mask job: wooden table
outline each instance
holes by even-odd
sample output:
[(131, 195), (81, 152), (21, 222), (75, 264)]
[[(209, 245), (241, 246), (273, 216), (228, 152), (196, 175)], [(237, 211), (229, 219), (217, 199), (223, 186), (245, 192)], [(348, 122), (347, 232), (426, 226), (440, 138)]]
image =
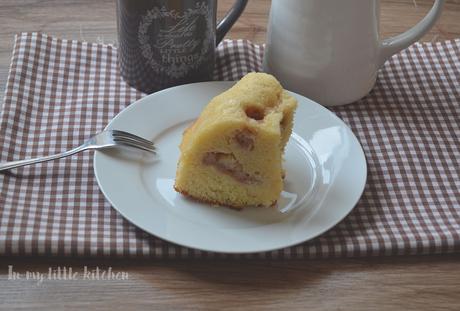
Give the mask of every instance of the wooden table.
[[(460, 309), (460, 255), (427, 256), (293, 261), (185, 261), (107, 260), (64, 258), (0, 258), (0, 309), (23, 309), (30, 308), (47, 310), (68, 308), (125, 309), (269, 309), (279, 310), (284, 307), (315, 310), (355, 310), (402, 309), (407, 310)], [(1, 0), (0, 5), (0, 91), (3, 92), (8, 70), (13, 34), (22, 31), (40, 31), (67, 38), (109, 43), (116, 42), (115, 0)], [(382, 37), (400, 33), (416, 23), (428, 10), (433, 2), (426, 0), (382, 0)], [(245, 38), (259, 43), (264, 42), (270, 0), (251, 0), (245, 12), (229, 34), (228, 38)], [(436, 26), (422, 39), (427, 41), (460, 38), (460, 0), (448, 0), (443, 16)], [(46, 279), (42, 282), (24, 279), (27, 271), (48, 274), (49, 268), (54, 269), (71, 268), (80, 274), (77, 280), (61, 280), (50, 280)], [(90, 271), (98, 268), (107, 272), (109, 268), (128, 278), (115, 280), (85, 280), (81, 278), (85, 265)], [(219, 1), (219, 17), (231, 5), (232, 0)], [(9, 267), (23, 279), (9, 280)]]

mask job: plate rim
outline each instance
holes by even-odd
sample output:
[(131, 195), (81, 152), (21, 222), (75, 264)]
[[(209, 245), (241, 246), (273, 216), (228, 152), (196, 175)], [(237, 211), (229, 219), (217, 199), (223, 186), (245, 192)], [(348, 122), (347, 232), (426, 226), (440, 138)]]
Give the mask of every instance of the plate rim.
[[(360, 186), (359, 195), (353, 200), (354, 202), (346, 212), (334, 222), (318, 231), (311, 237), (295, 239), (281, 246), (261, 248), (250, 251), (217, 250), (210, 248), (200, 246), (181, 243), (168, 238), (153, 233), (148, 230), (143, 228), (137, 224), (122, 210), (118, 209), (106, 191), (101, 183), (97, 168), (97, 163), (99, 156), (104, 152), (96, 150), (93, 157), (93, 169), (99, 190), (103, 193), (104, 197), (110, 204), (112, 208), (131, 224), (143, 231), (154, 237), (179, 246), (202, 251), (225, 254), (251, 254), (275, 251), (295, 246), (305, 242), (310, 241), (322, 235), (333, 228), (347, 217), (356, 206), (364, 192), (368, 177), (368, 168), (367, 161), (362, 144), (348, 125), (333, 112), (322, 105), (300, 94), (287, 90), (290, 94), (301, 98), (315, 105), (315, 107), (326, 113), (340, 123), (347, 131), (349, 135), (355, 142), (359, 150), (360, 162), (363, 166), (364, 177)], [(164, 89), (147, 95), (135, 101), (124, 108), (120, 111), (109, 121), (104, 130), (110, 129), (113, 123), (124, 114), (145, 102), (158, 95), (179, 89), (184, 87), (207, 84), (221, 84), (230, 87), (238, 81), (207, 81), (203, 82), (189, 83)]]

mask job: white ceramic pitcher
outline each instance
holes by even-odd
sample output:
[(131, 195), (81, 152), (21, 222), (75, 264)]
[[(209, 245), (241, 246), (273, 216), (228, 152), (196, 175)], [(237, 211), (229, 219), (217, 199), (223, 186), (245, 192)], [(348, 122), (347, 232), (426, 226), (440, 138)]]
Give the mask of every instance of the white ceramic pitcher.
[(383, 63), (394, 54), (414, 43), (431, 28), (440, 15), (445, 0), (436, 0), (433, 7), (424, 19), (411, 29), (401, 35), (381, 41), (379, 37), (379, 0), (272, 0), (270, 13), (264, 62), (264, 71), (274, 74), (281, 82), (285, 88), (306, 96), (326, 106), (332, 106), (351, 103), (365, 96), (374, 86), (378, 70)]

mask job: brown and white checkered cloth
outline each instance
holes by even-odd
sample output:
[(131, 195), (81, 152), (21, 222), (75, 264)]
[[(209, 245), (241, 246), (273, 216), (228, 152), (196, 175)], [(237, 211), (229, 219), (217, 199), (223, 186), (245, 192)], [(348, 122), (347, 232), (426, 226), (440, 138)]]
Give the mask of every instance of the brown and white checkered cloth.
[[(460, 40), (443, 42), (416, 44), (391, 59), (380, 72), (376, 86), (367, 97), (353, 104), (333, 109), (351, 128), (362, 144), (368, 161), (368, 181), (362, 198), (349, 216), (330, 231), (307, 243), (274, 252), (248, 255), (242, 257), (268, 257), (301, 258), (436, 253), (460, 251)], [(12, 60), (0, 122), (0, 162), (56, 153), (72, 148), (103, 128), (119, 111), (144, 95), (124, 84), (117, 70), (117, 50), (113, 46), (57, 39), (43, 34), (23, 33), (16, 37)], [(60, 160), (22, 168), (0, 175), (0, 254), (163, 257), (173, 258), (220, 257), (224, 255), (201, 252), (171, 244), (149, 235), (124, 220), (103, 197), (94, 178), (91, 153), (87, 152)], [(224, 41), (219, 47), (215, 80), (236, 80), (249, 71), (260, 70), (263, 48), (244, 40)]]

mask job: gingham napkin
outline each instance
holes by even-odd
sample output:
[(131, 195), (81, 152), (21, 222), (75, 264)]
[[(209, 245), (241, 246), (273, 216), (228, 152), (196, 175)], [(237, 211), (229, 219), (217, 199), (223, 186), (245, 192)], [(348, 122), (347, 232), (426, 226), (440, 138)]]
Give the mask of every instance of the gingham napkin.
[[(268, 257), (301, 258), (435, 253), (460, 251), (460, 40), (438, 43), (416, 44), (391, 59), (380, 72), (376, 86), (367, 97), (353, 104), (333, 109), (351, 128), (362, 144), (368, 161), (368, 181), (362, 198), (349, 216), (330, 231), (307, 243), (277, 251), (251, 255), (247, 257)], [(43, 34), (23, 33), (16, 38), (0, 124), (0, 162), (57, 153), (78, 145), (91, 135), (101, 130), (119, 111), (144, 95), (125, 85), (117, 70), (117, 50), (113, 46), (57, 39)], [(21, 168), (0, 176), (0, 254), (122, 256), (185, 258), (226, 256), (179, 247), (149, 235), (124, 220), (110, 205), (99, 190), (94, 177), (91, 152), (85, 152), (66, 159)], [(260, 70), (263, 47), (244, 40), (225, 41), (219, 46), (215, 80), (236, 80), (249, 71)]]

